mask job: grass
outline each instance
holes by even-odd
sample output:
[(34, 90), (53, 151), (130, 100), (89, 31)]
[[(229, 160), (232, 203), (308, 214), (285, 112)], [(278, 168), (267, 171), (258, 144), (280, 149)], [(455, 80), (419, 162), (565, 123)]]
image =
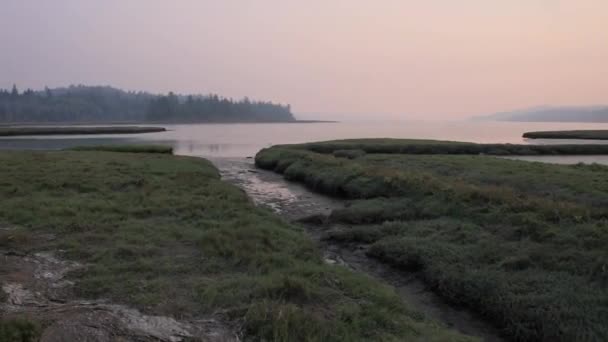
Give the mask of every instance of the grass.
[(39, 340), (40, 334), (40, 328), (32, 322), (25, 320), (0, 320), (0, 341), (13, 342), (34, 342)]
[(530, 132), (524, 133), (523, 137), (531, 139), (577, 139), (600, 140), (608, 140), (608, 130), (577, 130), (573, 131), (552, 131)]
[(130, 144), (128, 145), (108, 145), (86, 146), (79, 146), (71, 148), (68, 150), (79, 151), (100, 151), (111, 152), (134, 153), (149, 153), (172, 154), (174, 149), (170, 146), (162, 145), (138, 145)]
[[(50, 241), (32, 239), (20, 248), (63, 251), (60, 256), (88, 265), (86, 269), (69, 275), (76, 283), (76, 293), (83, 298), (106, 298), (114, 302), (132, 305), (149, 313), (192, 319), (219, 316), (244, 334), (246, 340), (287, 341), (400, 341), (404, 340), (465, 341), (472, 340), (430, 322), (402, 302), (392, 289), (342, 267), (325, 264), (318, 250), (304, 233), (265, 210), (254, 206), (243, 191), (222, 181), (217, 170), (206, 160), (160, 154), (132, 154), (105, 152), (60, 151), (56, 152), (0, 152), (0, 224), (15, 226), (34, 236), (51, 233), (57, 237)], [(19, 248), (18, 239), (5, 238), (12, 248)]]
[(0, 136), (20, 136), (43, 135), (78, 135), (101, 134), (133, 134), (159, 132), (167, 131), (166, 129), (161, 127), (149, 127), (127, 126), (92, 127), (71, 126), (69, 127), (0, 127)]
[(339, 146), (341, 150), (364, 149), (366, 153), (353, 158), (315, 152), (321, 144), (275, 147), (261, 151), (256, 157), (256, 165), (282, 173), (287, 178), (301, 182), (318, 191), (353, 201), (346, 208), (334, 211), (328, 219), (332, 227), (326, 237), (337, 242), (367, 246), (369, 255), (405, 271), (418, 273), (432, 289), (456, 305), (469, 307), (498, 326), (515, 341), (605, 341), (608, 337), (608, 214), (606, 209), (608, 189), (608, 167), (593, 165), (554, 165), (507, 160), (488, 156), (382, 154), (369, 151), (385, 151), (383, 139), (376, 148), (369, 139), (364, 145)]
[(342, 150), (360, 150), (367, 153), (402, 154), (448, 154), (471, 155), (480, 154), (495, 155), (595, 155), (608, 154), (608, 145), (583, 145), (579, 144), (571, 145), (528, 145), (506, 144), (481, 144), (462, 142), (427, 140), (393, 139), (353, 139), (349, 140), (340, 140), (293, 145), (288, 146), (292, 148), (297, 148), (325, 154), (330, 154)]

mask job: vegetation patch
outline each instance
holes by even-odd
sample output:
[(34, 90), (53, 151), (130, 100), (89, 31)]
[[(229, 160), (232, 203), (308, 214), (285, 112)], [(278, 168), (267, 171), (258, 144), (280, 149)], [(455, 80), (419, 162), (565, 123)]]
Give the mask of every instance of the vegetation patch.
[(340, 158), (355, 159), (363, 156), (367, 153), (365, 151), (357, 149), (352, 149), (350, 150), (337, 150), (333, 151), (333, 155), (336, 157)]
[(334, 210), (327, 220), (333, 225), (325, 236), (330, 240), (368, 247), (368, 254), (407, 272), (418, 272), (429, 286), (455, 305), (471, 308), (503, 329), (512, 339), (520, 341), (568, 341), (577, 340), (600, 341), (608, 339), (608, 249), (608, 212), (606, 208), (608, 193), (607, 167), (592, 165), (555, 165), (508, 160), (488, 156), (470, 155), (423, 155), (396, 153), (396, 148), (381, 139), (376, 147), (371, 139), (347, 144), (339, 141), (339, 149), (365, 149), (367, 154), (353, 159), (338, 158), (331, 154), (334, 142), (324, 143), (274, 147), (260, 152), (256, 157), (257, 166), (283, 173), (286, 178), (301, 182), (318, 191), (352, 200), (344, 209)]
[(0, 341), (15, 342), (34, 342), (39, 340), (40, 335), (40, 331), (39, 327), (35, 324), (29, 321), (25, 320), (0, 320)]
[(160, 127), (149, 127), (127, 126), (92, 127), (74, 126), (68, 127), (0, 127), (0, 136), (19, 136), (42, 135), (81, 135), (104, 134), (135, 134), (157, 132), (163, 132), (167, 129)]
[(39, 241), (30, 249), (64, 251), (60, 257), (78, 261), (88, 266), (71, 274), (78, 295), (85, 298), (106, 298), (116, 303), (128, 304), (152, 314), (194, 319), (213, 316), (222, 318), (244, 334), (247, 340), (298, 341), (424, 340), (445, 341), (466, 341), (471, 340), (426, 320), (403, 303), (391, 288), (341, 267), (326, 264), (310, 239), (299, 229), (286, 223), (266, 210), (255, 207), (241, 190), (222, 181), (217, 170), (206, 160), (160, 154), (130, 154), (106, 152), (59, 151), (55, 152), (0, 152), (0, 163), (0, 224), (21, 227), (33, 234), (52, 233), (55, 239)]
[(603, 144), (591, 145), (584, 144), (562, 145), (529, 145), (507, 144), (483, 144), (460, 142), (428, 140), (394, 139), (350, 139), (292, 145), (286, 145), (286, 147), (303, 149), (319, 153), (330, 154), (339, 150), (361, 150), (367, 153), (400, 154), (442, 154), (475, 155), (483, 154), (488, 155), (596, 155), (608, 154), (608, 145)]
[(578, 130), (574, 131), (550, 131), (528, 132), (523, 134), (523, 138), (536, 139), (573, 139), (596, 140), (608, 140), (608, 130)]

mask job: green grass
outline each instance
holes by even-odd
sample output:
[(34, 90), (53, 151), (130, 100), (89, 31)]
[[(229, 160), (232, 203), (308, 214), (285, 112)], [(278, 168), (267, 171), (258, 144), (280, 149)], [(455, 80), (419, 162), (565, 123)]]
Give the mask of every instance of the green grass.
[(7, 342), (35, 342), (39, 340), (40, 334), (40, 328), (35, 324), (29, 321), (25, 320), (0, 320), (0, 341)]
[(101, 134), (133, 134), (157, 132), (163, 132), (167, 129), (160, 127), (120, 126), (97, 127), (75, 126), (71, 126), (69, 127), (0, 127), (0, 136), (19, 136), (42, 135), (78, 135)]
[(537, 162), (525, 162), (482, 156), (408, 155), (388, 155), (377, 154), (365, 156), (357, 161), (366, 165), (401, 170), (406, 170), (411, 173), (422, 174), (448, 181), (456, 179), (468, 184), (486, 187), (504, 187), (533, 196), (555, 199), (559, 199), (577, 203), (583, 202), (592, 207), (603, 207), (608, 206), (608, 177), (608, 166), (598, 165), (567, 165), (555, 166)]
[[(8, 300), (8, 296), (4, 291), (0, 290), (0, 303), (4, 303)], [(1, 241), (0, 243), (1, 245)]]
[(286, 147), (304, 149), (319, 153), (330, 154), (340, 150), (359, 150), (369, 153), (402, 154), (476, 154), (499, 155), (597, 155), (608, 154), (608, 145), (584, 145), (580, 144), (570, 145), (528, 145), (506, 144), (481, 144), (462, 142), (427, 140), (395, 139), (352, 139), (291, 145)]
[(174, 149), (170, 146), (160, 145), (139, 145), (131, 144), (129, 145), (107, 145), (85, 146), (79, 146), (70, 148), (69, 150), (78, 151), (101, 151), (112, 152), (135, 153), (149, 153), (172, 154)]
[(523, 138), (536, 139), (578, 139), (601, 140), (608, 140), (608, 130), (577, 130), (573, 131), (550, 131), (528, 132), (523, 134)]
[[(328, 219), (332, 227), (325, 237), (334, 241), (367, 246), (370, 255), (405, 271), (416, 272), (438, 293), (451, 302), (471, 308), (503, 329), (515, 341), (602, 341), (608, 339), (608, 213), (606, 207), (608, 195), (607, 167), (595, 165), (554, 165), (507, 160), (488, 156), (383, 154), (370, 153), (383, 148), (370, 147), (374, 141), (367, 141), (367, 153), (351, 159), (307, 150), (302, 145), (275, 147), (261, 151), (255, 158), (258, 166), (283, 173), (286, 178), (304, 183), (315, 190), (354, 201), (344, 209), (335, 210)], [(361, 149), (362, 145), (355, 144), (340, 149)], [(317, 145), (307, 147), (314, 151)]]
[[(256, 208), (241, 190), (222, 181), (216, 169), (206, 160), (159, 154), (130, 154), (103, 152), (60, 151), (56, 152), (0, 152), (0, 224), (15, 226), (32, 235), (52, 233), (57, 237), (52, 240), (31, 239), (20, 248), (63, 251), (60, 256), (86, 264), (87, 269), (68, 275), (76, 281), (76, 293), (83, 298), (103, 298), (137, 307), (149, 313), (196, 319), (218, 315), (244, 333), (247, 340), (288, 341), (337, 341), (470, 340), (429, 321), (400, 301), (393, 289), (339, 266), (327, 265), (311, 241), (301, 230), (286, 223), (268, 211)], [(5, 237), (4, 244), (19, 249), (21, 239)]]

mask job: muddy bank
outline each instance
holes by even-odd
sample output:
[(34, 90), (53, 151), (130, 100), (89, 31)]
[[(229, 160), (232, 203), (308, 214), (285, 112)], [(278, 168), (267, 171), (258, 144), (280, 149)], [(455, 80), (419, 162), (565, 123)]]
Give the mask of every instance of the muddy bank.
[(365, 247), (357, 246), (351, 247), (322, 239), (328, 228), (321, 223), (308, 220), (304, 223), (302, 219), (320, 215), (329, 215), (333, 209), (343, 208), (346, 202), (311, 192), (304, 186), (286, 181), (281, 175), (256, 168), (252, 159), (219, 159), (212, 160), (220, 170), (224, 179), (242, 188), (257, 205), (267, 206), (284, 218), (292, 222), (296, 222), (306, 228), (307, 232), (316, 240), (323, 251), (327, 262), (342, 265), (356, 271), (365, 273), (381, 281), (394, 287), (402, 299), (430, 318), (465, 334), (478, 336), (484, 341), (504, 341), (498, 330), (486, 323), (473, 313), (451, 306), (434, 293), (414, 274), (408, 274), (394, 269), (367, 256)]
[[(147, 315), (136, 309), (111, 303), (104, 300), (82, 300), (77, 298), (72, 291), (74, 283), (67, 278), (70, 272), (78, 270), (86, 271), (86, 266), (78, 263), (64, 260), (49, 252), (31, 253), (0, 249), (0, 286), (2, 293), (0, 305), (0, 320), (25, 319), (33, 322), (40, 328), (40, 342), (87, 341), (97, 342), (128, 341), (154, 342), (205, 341), (238, 341), (237, 337), (226, 327), (215, 319), (186, 321), (163, 316)], [(10, 229), (3, 227), (3, 232)]]

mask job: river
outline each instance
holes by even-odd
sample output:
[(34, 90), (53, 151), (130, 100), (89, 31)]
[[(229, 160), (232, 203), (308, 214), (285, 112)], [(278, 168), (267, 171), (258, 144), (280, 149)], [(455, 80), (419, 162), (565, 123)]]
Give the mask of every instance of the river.
[[(535, 123), (501, 122), (447, 121), (372, 121), (366, 122), (314, 123), (205, 124), (171, 125), (158, 125), (167, 128), (167, 132), (126, 135), (93, 135), (0, 137), (0, 149), (59, 149), (73, 146), (120, 143), (151, 143), (173, 145), (175, 154), (213, 158), (242, 158), (254, 156), (260, 149), (277, 144), (286, 144), (338, 139), (359, 138), (397, 138), (430, 139), (491, 143), (538, 144), (573, 143), (604, 144), (608, 141), (570, 140), (527, 140), (522, 138), (522, 134), (528, 131), (551, 130), (608, 129), (608, 124), (590, 123)], [(524, 157), (523, 159), (556, 163), (594, 162), (608, 165), (608, 156), (546, 156)]]

